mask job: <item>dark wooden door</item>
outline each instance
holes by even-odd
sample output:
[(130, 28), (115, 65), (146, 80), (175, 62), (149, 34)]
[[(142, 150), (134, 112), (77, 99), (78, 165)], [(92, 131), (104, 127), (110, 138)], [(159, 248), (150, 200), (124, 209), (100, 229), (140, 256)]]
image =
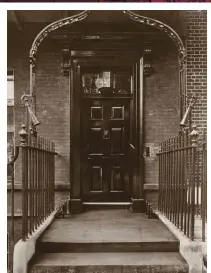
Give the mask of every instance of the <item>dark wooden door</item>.
[(82, 155), (81, 166), (81, 175), (83, 198), (84, 201), (113, 202), (117, 201), (128, 201), (130, 197), (129, 164), (127, 161), (128, 155), (130, 119), (129, 117), (130, 97), (126, 96), (113, 95), (112, 97), (104, 97), (89, 95), (87, 95), (82, 98), (82, 111), (81, 115), (82, 119), (81, 126), (82, 133), (81, 140)]

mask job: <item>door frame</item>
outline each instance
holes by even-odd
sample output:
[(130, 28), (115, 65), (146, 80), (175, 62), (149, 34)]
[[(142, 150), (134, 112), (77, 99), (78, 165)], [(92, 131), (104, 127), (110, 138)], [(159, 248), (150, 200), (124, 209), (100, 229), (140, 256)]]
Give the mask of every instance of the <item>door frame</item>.
[[(144, 102), (143, 89), (144, 66), (143, 57), (135, 64), (133, 71), (134, 71), (132, 78), (133, 98), (133, 106), (134, 110), (130, 121), (133, 124), (132, 129), (134, 133), (131, 136), (130, 144), (132, 160), (134, 162), (132, 182), (131, 189), (132, 187), (131, 200), (131, 208), (133, 212), (145, 212), (144, 192), (143, 194), (144, 174), (143, 145), (144, 136), (143, 115), (143, 106)], [(81, 99), (80, 84), (81, 70), (80, 65), (72, 61), (70, 71), (70, 169), (70, 211), (73, 213), (79, 213), (83, 211), (82, 190), (82, 186), (80, 173), (81, 165), (81, 143), (80, 139), (81, 131)]]

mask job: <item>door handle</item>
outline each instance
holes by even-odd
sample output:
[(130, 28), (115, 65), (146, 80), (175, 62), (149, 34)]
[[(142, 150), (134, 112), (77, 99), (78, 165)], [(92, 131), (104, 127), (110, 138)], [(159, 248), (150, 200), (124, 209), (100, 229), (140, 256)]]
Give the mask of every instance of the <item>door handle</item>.
[(104, 130), (103, 133), (103, 139), (110, 139), (110, 137), (109, 130)]

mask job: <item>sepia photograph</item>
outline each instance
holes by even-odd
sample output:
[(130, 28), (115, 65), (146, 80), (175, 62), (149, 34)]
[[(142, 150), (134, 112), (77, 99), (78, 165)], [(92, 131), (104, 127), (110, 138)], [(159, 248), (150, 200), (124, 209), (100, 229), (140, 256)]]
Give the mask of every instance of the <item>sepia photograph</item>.
[(207, 10), (7, 10), (7, 273), (200, 273), (207, 273)]

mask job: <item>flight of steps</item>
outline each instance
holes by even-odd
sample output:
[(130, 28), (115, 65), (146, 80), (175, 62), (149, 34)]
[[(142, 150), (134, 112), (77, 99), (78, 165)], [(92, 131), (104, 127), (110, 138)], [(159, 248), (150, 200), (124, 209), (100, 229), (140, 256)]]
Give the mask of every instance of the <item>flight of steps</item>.
[(188, 265), (179, 253), (179, 242), (161, 222), (157, 219), (148, 219), (146, 214), (132, 213), (127, 209), (101, 210), (91, 210), (78, 215), (71, 215), (62, 219), (56, 219), (40, 239), (36, 247), (36, 255), (31, 261), (29, 265), (28, 273), (65, 273), (69, 272), (73, 273), (188, 273)]

